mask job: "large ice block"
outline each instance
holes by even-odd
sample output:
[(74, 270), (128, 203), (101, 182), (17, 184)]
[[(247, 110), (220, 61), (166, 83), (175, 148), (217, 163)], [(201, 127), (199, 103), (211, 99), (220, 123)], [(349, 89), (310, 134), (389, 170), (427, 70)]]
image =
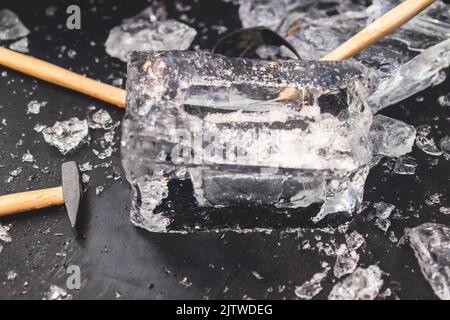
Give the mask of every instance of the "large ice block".
[[(336, 201), (333, 196), (343, 196), (358, 200), (362, 195), (362, 188), (354, 192), (361, 194), (350, 194), (348, 190), (363, 172), (362, 186), (372, 157), (372, 144), (368, 137), (372, 119), (371, 109), (366, 105), (366, 88), (368, 84), (364, 67), (355, 62), (315, 62), (293, 61), (275, 62), (246, 59), (232, 59), (208, 53), (173, 51), (152, 53), (132, 52), (128, 66), (126, 115), (123, 122), (122, 151), (123, 166), (133, 189), (131, 216), (134, 223), (151, 231), (176, 231), (183, 232), (203, 228), (198, 221), (189, 225), (179, 222), (188, 220), (189, 211), (199, 215), (202, 222), (207, 221), (210, 228), (219, 228), (212, 220), (221, 220), (220, 229), (227, 227), (218, 213), (204, 208), (233, 207), (237, 205), (268, 206), (283, 208), (299, 208), (329, 200)], [(197, 210), (159, 206), (164, 199), (170, 198), (171, 180), (192, 182)], [(270, 218), (263, 223), (254, 221), (253, 226), (270, 227)], [(294, 93), (295, 100), (282, 100), (285, 92)], [(355, 200), (342, 211), (351, 210), (357, 204)], [(301, 213), (286, 211), (290, 216)], [(234, 220), (231, 227), (240, 227)]]

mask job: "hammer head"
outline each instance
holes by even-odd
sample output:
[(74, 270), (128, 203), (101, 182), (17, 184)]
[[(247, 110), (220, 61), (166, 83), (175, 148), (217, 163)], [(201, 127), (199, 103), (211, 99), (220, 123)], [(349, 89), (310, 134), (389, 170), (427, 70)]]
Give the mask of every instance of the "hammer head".
[(80, 180), (80, 174), (78, 166), (75, 161), (70, 161), (62, 164), (62, 185), (64, 201), (71, 225), (74, 227), (76, 226), (77, 220), (78, 211), (80, 206), (80, 201), (82, 197), (82, 190)]

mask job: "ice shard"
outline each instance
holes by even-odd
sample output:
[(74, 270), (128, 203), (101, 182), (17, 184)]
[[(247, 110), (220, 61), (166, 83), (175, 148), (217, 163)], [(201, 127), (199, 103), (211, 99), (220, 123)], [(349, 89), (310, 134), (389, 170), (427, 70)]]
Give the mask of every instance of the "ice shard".
[[(332, 199), (333, 195), (342, 193), (354, 176), (366, 168), (372, 158), (369, 130), (372, 120), (371, 112), (365, 103), (367, 82), (363, 75), (365, 69), (353, 62), (309, 62), (297, 61), (275, 62), (246, 59), (231, 59), (207, 53), (173, 51), (152, 53), (134, 52), (128, 65), (127, 100), (126, 116), (123, 123), (122, 150), (123, 167), (133, 188), (132, 219), (135, 224), (153, 231), (187, 231), (176, 221), (184, 212), (154, 209), (169, 195), (167, 183), (176, 180), (190, 180), (198, 207), (229, 207), (238, 204), (267, 205), (282, 208), (298, 208)], [(286, 91), (295, 92), (296, 100), (284, 100), (283, 95)], [(207, 210), (202, 212), (202, 219), (213, 219)]]
[(81, 120), (75, 117), (65, 121), (57, 122), (51, 127), (44, 128), (42, 132), (45, 141), (50, 145), (55, 147), (64, 155), (74, 151), (78, 148), (83, 144), (89, 142), (89, 129), (87, 120)]
[[(373, 71), (378, 80), (373, 82), (370, 92), (369, 102), (372, 109), (376, 111), (402, 100), (430, 86), (442, 82), (446, 77), (440, 71), (450, 65), (450, 6), (438, 1), (399, 29), (354, 57)], [(376, 0), (369, 6), (367, 1), (357, 0), (330, 1), (326, 0), (313, 1), (309, 0), (290, 1), (262, 0), (241, 0), (240, 17), (244, 27), (250, 27), (264, 25), (281, 34), (292, 44), (303, 59), (318, 59), (338, 46), (388, 10), (401, 2), (400, 0)]]
[(23, 24), (15, 13), (7, 9), (0, 9), (0, 41), (6, 41), (15, 40), (22, 37), (28, 35), (30, 31)]
[(105, 44), (107, 53), (111, 56), (126, 62), (128, 53), (132, 51), (147, 50), (155, 51), (168, 50), (184, 50), (188, 48), (197, 34), (195, 30), (187, 25), (178, 21), (171, 19), (167, 19), (167, 13), (164, 4), (157, 3), (149, 7), (134, 17), (124, 20), (122, 24), (113, 28), (110, 32)]
[(446, 300), (450, 300), (450, 228), (442, 224), (428, 223), (424, 224), (412, 229), (408, 233), (410, 244), (413, 249), (423, 275), (430, 285), (437, 296), (441, 299)]

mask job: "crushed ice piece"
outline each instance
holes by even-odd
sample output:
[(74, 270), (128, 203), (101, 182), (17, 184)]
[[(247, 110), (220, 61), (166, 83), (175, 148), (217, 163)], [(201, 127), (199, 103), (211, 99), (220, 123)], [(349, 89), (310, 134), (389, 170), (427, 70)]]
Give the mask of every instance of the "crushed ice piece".
[(450, 136), (445, 136), (443, 137), (442, 137), (439, 143), (440, 150), (441, 150), (444, 156), (447, 160), (450, 160)]
[(425, 202), (426, 204), (431, 206), (440, 204), (440, 194), (436, 193), (434, 193), (430, 195), (428, 199), (425, 200)]
[(110, 56), (117, 58), (125, 62), (127, 61), (128, 53), (132, 51), (155, 51), (178, 50), (187, 50), (198, 32), (194, 29), (183, 23), (170, 19), (166, 21), (166, 12), (158, 8), (155, 10), (154, 6), (150, 6), (142, 12), (134, 17), (123, 21), (122, 25), (114, 27), (110, 32), (105, 43), (106, 51)]
[(395, 231), (390, 231), (389, 235), (389, 239), (391, 242), (396, 243), (398, 242), (398, 240), (394, 232)]
[(448, 94), (440, 96), (438, 99), (438, 103), (443, 107), (450, 107), (450, 93), (448, 93)]
[(104, 190), (104, 186), (97, 186), (95, 190), (96, 195), (100, 195)]
[(9, 234), (10, 228), (11, 230), (11, 225), (4, 225), (0, 223), (0, 240), (7, 243), (10, 243), (12, 240), (11, 236)]
[(28, 35), (30, 31), (26, 28), (15, 13), (7, 9), (0, 9), (0, 40), (6, 41), (10, 40), (14, 40)]
[(9, 172), (9, 175), (12, 177), (16, 177), (20, 175), (22, 171), (22, 168), (20, 167), (17, 168)]
[(46, 127), (45, 125), (37, 124), (36, 124), (33, 129), (35, 131), (39, 133), (43, 131)]
[(387, 231), (391, 225), (391, 221), (388, 219), (377, 218), (375, 221), (375, 225), (382, 230), (382, 231), (387, 232)]
[(22, 162), (32, 162), (30, 163), (34, 162), (34, 158), (32, 154), (28, 151), (26, 153), (22, 155)]
[(385, 219), (389, 218), (391, 214), (395, 208), (395, 206), (389, 203), (383, 202), (379, 202), (374, 204), (374, 208), (376, 211), (376, 216), (381, 219)]
[(251, 273), (256, 279), (261, 280), (265, 278), (261, 275), (261, 274), (256, 271), (251, 271)]
[(82, 173), (82, 182), (85, 184), (89, 183), (90, 179), (90, 176), (85, 173)]
[(50, 287), (48, 291), (44, 300), (70, 300), (72, 299), (72, 295), (67, 293), (67, 291), (62, 288), (55, 285), (50, 285)]
[(110, 115), (107, 111), (103, 109), (100, 109), (92, 115), (92, 117), (89, 122), (89, 127), (94, 129), (98, 129), (101, 128), (106, 130), (110, 129), (113, 125), (113, 121)]
[(450, 207), (440, 207), (439, 210), (439, 212), (446, 215), (450, 215)]
[(185, 277), (178, 283), (181, 285), (186, 288), (188, 288), (192, 287), (192, 282), (186, 277)]
[(48, 102), (46, 101), (39, 102), (35, 100), (33, 100), (29, 102), (27, 106), (27, 114), (39, 114), (41, 108), (46, 106)]
[(363, 236), (356, 231), (353, 231), (350, 235), (346, 236), (346, 244), (349, 250), (356, 250), (360, 248), (365, 242), (365, 240)]
[(92, 171), (93, 167), (90, 163), (89, 161), (88, 161), (84, 163), (79, 165), (79, 170), (82, 172)]
[(73, 49), (69, 49), (67, 52), (68, 57), (73, 59), (76, 58), (77, 54), (77, 52)]
[(405, 155), (398, 157), (395, 162), (394, 171), (395, 174), (404, 175), (411, 175), (415, 174), (417, 163), (414, 158), (410, 156)]
[(61, 153), (61, 154), (65, 155), (76, 150), (78, 148), (84, 143), (88, 143), (90, 139), (89, 134), (89, 129), (87, 120), (80, 120), (75, 117), (65, 121), (60, 122), (58, 121), (51, 127), (47, 127), (42, 131), (45, 141), (49, 144), (56, 147)]
[(328, 298), (331, 300), (374, 300), (377, 296), (383, 284), (383, 280), (381, 279), (382, 273), (381, 269), (376, 265), (372, 265), (367, 268), (358, 268), (350, 275), (334, 286)]
[(7, 272), (6, 277), (7, 275), (7, 280), (10, 281), (14, 281), (17, 277), (18, 276), (17, 272), (13, 271), (15, 270), (11, 270)]
[(443, 300), (450, 300), (450, 228), (441, 224), (429, 223), (425, 223), (409, 231), (409, 238), (410, 244), (413, 249), (423, 275), (430, 285), (437, 296)]
[(100, 152), (94, 149), (93, 151), (97, 156), (100, 160), (103, 160), (107, 158), (111, 157), (111, 156), (114, 151), (114, 149), (113, 148), (109, 146), (104, 150)]
[(439, 150), (436, 145), (433, 138), (418, 134), (416, 138), (416, 146), (424, 152), (431, 155), (435, 156), (439, 156), (442, 155), (442, 151)]
[(23, 53), (27, 53), (29, 52), (28, 45), (28, 37), (27, 39), (26, 37), (16, 41), (9, 45), (9, 48), (12, 50)]
[(416, 138), (416, 131), (413, 126), (411, 126), (401, 121), (379, 114), (373, 117), (373, 121), (370, 133), (371, 138), (373, 142), (373, 151), (374, 155), (381, 155), (391, 157), (398, 157), (411, 152), (414, 141)]
[(314, 274), (311, 279), (307, 281), (300, 286), (296, 286), (296, 288), (294, 292), (297, 297), (304, 300), (310, 300), (322, 291), (322, 287), (321, 283), (327, 276), (330, 269), (329, 265), (325, 265), (325, 269), (322, 271)]
[(344, 243), (335, 254), (337, 254), (336, 259), (335, 266), (334, 264), (333, 272), (336, 278), (340, 278), (347, 274), (351, 274), (356, 269), (360, 256), (355, 250), (349, 249), (347, 247)]

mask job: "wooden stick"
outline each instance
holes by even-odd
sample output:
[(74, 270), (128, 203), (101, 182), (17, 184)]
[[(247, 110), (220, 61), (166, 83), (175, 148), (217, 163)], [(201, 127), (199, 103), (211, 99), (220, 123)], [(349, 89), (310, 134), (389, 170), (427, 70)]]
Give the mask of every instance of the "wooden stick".
[(353, 56), (397, 29), (419, 13), (435, 2), (437, 0), (406, 0), (370, 24), (364, 29), (342, 44), (337, 48), (322, 58), (321, 60), (334, 61), (344, 60)]
[(49, 82), (54, 84), (74, 90), (120, 107), (125, 108), (126, 91), (108, 84), (103, 83), (86, 77), (52, 64), (5, 48), (0, 48), (0, 64), (12, 69)]
[(52, 188), (32, 191), (0, 196), (0, 216), (5, 216), (17, 213), (23, 212), (55, 206), (64, 204), (63, 191), (62, 187), (56, 187)]

